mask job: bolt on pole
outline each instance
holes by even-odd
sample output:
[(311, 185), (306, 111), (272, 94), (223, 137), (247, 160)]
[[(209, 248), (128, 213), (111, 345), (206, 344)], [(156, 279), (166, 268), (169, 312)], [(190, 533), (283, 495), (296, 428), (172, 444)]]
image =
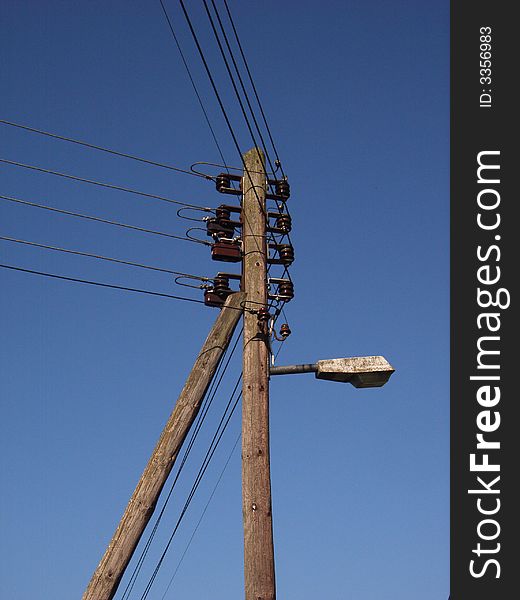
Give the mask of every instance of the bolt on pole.
[[(276, 599), (271, 497), (269, 440), (269, 346), (264, 324), (260, 323), (258, 315), (246, 310), (244, 314), (242, 448), (242, 493), (243, 507), (245, 600), (272, 600)], [(247, 308), (255, 310), (267, 307), (267, 254), (266, 231), (267, 226), (265, 157), (261, 150), (254, 148), (244, 155), (242, 222), (243, 252), (242, 277), (242, 289), (247, 295)]]

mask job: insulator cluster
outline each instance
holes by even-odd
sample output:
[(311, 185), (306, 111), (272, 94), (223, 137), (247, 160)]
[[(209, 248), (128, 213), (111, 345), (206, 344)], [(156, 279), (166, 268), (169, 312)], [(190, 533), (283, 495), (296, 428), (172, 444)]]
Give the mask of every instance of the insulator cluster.
[(269, 264), (280, 264), (286, 266), (288, 266), (292, 264), (294, 260), (294, 247), (290, 244), (270, 244), (269, 247), (276, 251), (277, 255), (269, 258), (268, 261)]
[(287, 200), (290, 196), (290, 187), (288, 181), (284, 179), (285, 180), (277, 180), (275, 186), (277, 195), (279, 195), (283, 200)]
[(290, 215), (286, 213), (278, 212), (268, 212), (268, 224), (267, 231), (271, 233), (277, 234), (283, 236), (287, 235), (292, 229), (292, 219)]
[(262, 307), (257, 310), (258, 328), (259, 332), (264, 335), (268, 335), (269, 327), (269, 321), (271, 317), (268, 307)]
[[(290, 195), (290, 187), (286, 177), (282, 179), (268, 179), (266, 183), (268, 188), (265, 199), (275, 200), (277, 211), (267, 212), (266, 231), (268, 235), (268, 254), (267, 261), (269, 265), (280, 265), (286, 268), (292, 264), (295, 258), (294, 249), (289, 240), (284, 239), (292, 231), (292, 220), (284, 206)], [(207, 236), (211, 238), (211, 256), (212, 260), (230, 263), (240, 263), (243, 257), (241, 234), (242, 224), (241, 207), (221, 204), (210, 218), (205, 218)], [(240, 278), (240, 276), (219, 273), (204, 293), (205, 305), (222, 307), (228, 295), (233, 293), (229, 283), (230, 278)], [(270, 278), (268, 299), (284, 302), (290, 301), (294, 296), (294, 287), (290, 279), (282, 279)], [(242, 176), (221, 172), (215, 179), (216, 190), (220, 193), (238, 195), (242, 195)], [(259, 309), (258, 314), (259, 323), (266, 324), (270, 317), (267, 309)], [(284, 339), (290, 334), (290, 330), (285, 323), (280, 330), (280, 336)]]
[(289, 233), (292, 228), (292, 220), (290, 215), (286, 214), (281, 214), (276, 216), (276, 228), (280, 230), (281, 232), (285, 233)]
[(288, 302), (294, 298), (294, 285), (289, 279), (271, 278), (270, 277), (269, 282), (271, 288), (274, 283), (278, 286), (275, 290), (271, 290), (268, 295), (270, 299), (278, 300), (282, 300)]
[(208, 236), (212, 237), (214, 241), (211, 247), (211, 255), (213, 260), (227, 262), (240, 262), (242, 258), (241, 243), (240, 239), (234, 239), (235, 230), (241, 226), (240, 221), (235, 221), (231, 219), (231, 212), (240, 212), (240, 208), (225, 205), (221, 205), (215, 211), (215, 216), (206, 220), (206, 232)]
[(220, 206), (216, 208), (215, 212), (216, 218), (220, 220), (229, 221), (231, 218), (231, 208), (225, 205), (220, 205)]
[(227, 297), (236, 290), (230, 288), (230, 279), (236, 279), (240, 280), (240, 276), (232, 274), (219, 272), (212, 281), (212, 284), (204, 291), (204, 299), (205, 305), (215, 307), (222, 307)]
[(229, 285), (229, 277), (221, 274), (217, 276), (214, 280), (214, 290), (216, 294), (220, 296), (225, 296), (232, 292)]
[(216, 188), (219, 193), (238, 195), (242, 193), (240, 186), (237, 188), (233, 188), (231, 182), (236, 181), (241, 182), (241, 177), (236, 175), (232, 175), (228, 173), (221, 173), (216, 177), (215, 182)]
[(215, 216), (206, 220), (206, 227), (207, 235), (218, 241), (222, 238), (228, 239), (233, 238), (235, 228), (237, 224), (231, 220), (231, 212), (230, 208), (224, 205), (220, 205), (215, 211)]
[(284, 339), (286, 339), (292, 333), (288, 324), (287, 323), (283, 323), (280, 328), (279, 335)]
[(267, 323), (269, 320), (271, 315), (270, 314), (268, 308), (265, 307), (261, 307), (257, 312), (257, 317), (259, 322), (262, 323)]
[(230, 221), (225, 219), (220, 219), (217, 217), (207, 219), (206, 223), (207, 235), (213, 238), (218, 240), (222, 238), (232, 238), (234, 234), (234, 226), (232, 226)]
[[(215, 179), (215, 185), (218, 192), (220, 193), (236, 195), (242, 195), (241, 184), (236, 188), (232, 187), (232, 183), (233, 181), (241, 183), (242, 177), (238, 175), (234, 175), (229, 173), (220, 173)], [(270, 179), (266, 182), (271, 186), (274, 186), (276, 193), (268, 192), (266, 196), (269, 199), (278, 200), (286, 203), (290, 196), (290, 186), (286, 178), (280, 180)]]
[(285, 299), (287, 302), (294, 298), (294, 285), (290, 280), (286, 280), (279, 284), (278, 289), (278, 295), (279, 299)]
[(283, 202), (285, 203), (290, 197), (290, 187), (288, 182), (286, 179), (278, 180), (271, 180), (271, 179), (267, 182), (275, 188), (275, 193), (269, 192), (267, 193), (266, 198)]
[(283, 264), (286, 265), (291, 265), (294, 260), (294, 250), (292, 245), (288, 244), (283, 244), (278, 247), (278, 251)]

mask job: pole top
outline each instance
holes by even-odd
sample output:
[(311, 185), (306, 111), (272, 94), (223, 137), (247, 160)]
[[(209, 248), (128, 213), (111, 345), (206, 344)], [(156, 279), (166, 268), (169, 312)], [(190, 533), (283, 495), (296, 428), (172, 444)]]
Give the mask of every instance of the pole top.
[(245, 153), (243, 157), (246, 168), (248, 167), (248, 163), (253, 162), (257, 162), (264, 166), (265, 164), (265, 155), (262, 149), (257, 147), (254, 147)]

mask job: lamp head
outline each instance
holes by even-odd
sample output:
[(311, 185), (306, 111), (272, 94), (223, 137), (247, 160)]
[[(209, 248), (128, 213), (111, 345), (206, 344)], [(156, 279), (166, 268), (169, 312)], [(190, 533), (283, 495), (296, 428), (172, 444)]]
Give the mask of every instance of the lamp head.
[(380, 387), (386, 383), (395, 370), (385, 358), (381, 356), (368, 356), (366, 357), (356, 357), (321, 360), (316, 363), (316, 378), (332, 381), (350, 383), (357, 388)]

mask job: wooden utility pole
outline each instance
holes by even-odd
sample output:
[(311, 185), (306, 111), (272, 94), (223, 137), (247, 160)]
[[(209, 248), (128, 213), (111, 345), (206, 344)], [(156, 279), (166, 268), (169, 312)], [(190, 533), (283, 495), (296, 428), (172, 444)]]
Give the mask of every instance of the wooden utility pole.
[(200, 408), (202, 401), (224, 352), (228, 345), (241, 314), (245, 296), (243, 292), (230, 295), (227, 299), (206, 340), (149, 461), (110, 543), (83, 596), (83, 600), (111, 600), (114, 596), (121, 579), (144, 530), (152, 515), (162, 489), (171, 471), (184, 440)]
[[(274, 600), (276, 596), (271, 497), (269, 442), (269, 351), (266, 330), (267, 324), (259, 321), (258, 315), (245, 310), (244, 316), (242, 448), (242, 493), (243, 505), (245, 596), (246, 600)], [(244, 172), (242, 182), (243, 198), (242, 213), (243, 257), (242, 288), (247, 294), (247, 308), (256, 311), (267, 306), (267, 254), (266, 231), (267, 222), (265, 157), (261, 150), (254, 148), (244, 155)]]

